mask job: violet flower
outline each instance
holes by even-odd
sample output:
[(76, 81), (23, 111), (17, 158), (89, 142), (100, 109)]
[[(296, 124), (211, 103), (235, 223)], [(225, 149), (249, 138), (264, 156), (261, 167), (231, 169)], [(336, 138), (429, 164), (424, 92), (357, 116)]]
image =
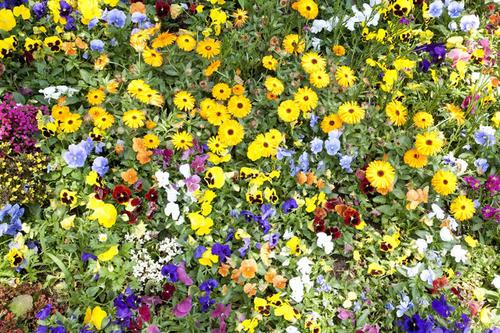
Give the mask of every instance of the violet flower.
[(192, 308), (192, 298), (193, 297), (189, 296), (173, 307), (172, 312), (177, 318), (182, 318), (188, 315)]

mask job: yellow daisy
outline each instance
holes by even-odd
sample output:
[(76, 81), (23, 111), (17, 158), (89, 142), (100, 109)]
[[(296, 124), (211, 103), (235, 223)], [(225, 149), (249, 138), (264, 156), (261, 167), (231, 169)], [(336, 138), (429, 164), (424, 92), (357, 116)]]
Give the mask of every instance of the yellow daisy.
[(365, 115), (365, 111), (357, 102), (352, 101), (343, 103), (339, 106), (338, 113), (341, 119), (344, 123), (351, 124), (356, 124), (360, 122), (364, 119)]

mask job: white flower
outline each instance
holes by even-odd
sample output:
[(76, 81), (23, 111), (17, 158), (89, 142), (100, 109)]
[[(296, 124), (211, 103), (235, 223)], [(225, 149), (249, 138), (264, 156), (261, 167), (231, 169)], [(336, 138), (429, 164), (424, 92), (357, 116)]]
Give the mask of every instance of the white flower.
[(287, 240), (291, 238), (292, 236), (293, 238), (293, 232), (289, 230), (286, 230), (285, 233), (284, 233), (282, 238), (285, 240)]
[(415, 241), (415, 245), (417, 249), (417, 250), (420, 254), (424, 254), (428, 247), (428, 244), (426, 240), (420, 238)]
[(431, 219), (435, 217), (439, 220), (443, 220), (445, 217), (444, 211), (436, 204), (431, 204), (432, 212), (428, 214), (428, 217)]
[(177, 197), (179, 193), (177, 190), (176, 190), (171, 186), (170, 185), (167, 189), (166, 187), (167, 199), (170, 202), (175, 202), (177, 201)]
[(316, 50), (319, 50), (321, 42), (321, 39), (315, 37), (314, 36), (311, 40), (312, 47)]
[(286, 329), (286, 333), (300, 333), (300, 331), (294, 326), (288, 326)]
[(453, 169), (454, 169), (457, 176), (459, 176), (461, 175), (467, 170), (468, 164), (465, 160), (461, 159), (456, 159), (455, 161), (455, 165)]
[(157, 181), (159, 186), (163, 188), (168, 188), (166, 187), (170, 184), (169, 177), (170, 176), (168, 172), (164, 172), (160, 170), (159, 170), (155, 172), (155, 177)]
[(99, 241), (102, 242), (106, 242), (108, 238), (107, 234), (103, 233), (100, 233), (98, 236)]
[(289, 285), (292, 290), (291, 297), (295, 302), (299, 303), (303, 300), (304, 292), (304, 286), (300, 277), (295, 277), (291, 279), (290, 278)]
[(180, 213), (179, 205), (174, 202), (168, 202), (166, 206), (165, 207), (164, 212), (166, 216), (171, 216), (174, 221), (176, 221), (179, 219)]
[(442, 227), (440, 231), (440, 237), (442, 241), (449, 242), (453, 240), (454, 239), (453, 235), (448, 227)]
[(428, 284), (432, 285), (432, 283), (435, 279), (436, 276), (432, 269), (426, 269), (421, 272), (420, 277), (421, 280), (428, 283)]
[(421, 268), (423, 264), (421, 263), (419, 263), (413, 267), (405, 267), (405, 268), (407, 272), (407, 276), (411, 278), (415, 276), (419, 273)]
[(333, 250), (334, 244), (332, 240), (332, 236), (327, 234), (323, 232), (319, 232), (318, 234), (317, 232), (317, 246), (323, 249), (327, 255), (331, 253)]
[(492, 284), (496, 289), (500, 289), (500, 277), (499, 275), (495, 275), (494, 280), (493, 278)]
[(332, 17), (331, 19), (327, 20), (314, 20), (312, 25), (310, 29), (311, 33), (316, 34), (324, 30), (331, 32), (333, 29), (338, 23), (339, 19), (336, 17)]
[(71, 96), (79, 90), (65, 86), (50, 86), (40, 90), (38, 91), (43, 94), (45, 99), (46, 99), (49, 103), (51, 99), (58, 99), (63, 95)]
[(311, 273), (312, 269), (311, 264), (312, 266), (312, 261), (310, 260), (306, 257), (302, 257), (301, 259), (297, 261), (297, 268), (300, 272), (303, 275), (307, 275)]
[(185, 177), (183, 178), (187, 178), (191, 176), (190, 165), (188, 164), (184, 164), (179, 167), (179, 172)]
[(450, 255), (454, 258), (457, 263), (461, 262), (464, 263), (466, 262), (466, 256), (468, 252), (467, 250), (462, 248), (461, 245), (455, 245), (451, 250)]

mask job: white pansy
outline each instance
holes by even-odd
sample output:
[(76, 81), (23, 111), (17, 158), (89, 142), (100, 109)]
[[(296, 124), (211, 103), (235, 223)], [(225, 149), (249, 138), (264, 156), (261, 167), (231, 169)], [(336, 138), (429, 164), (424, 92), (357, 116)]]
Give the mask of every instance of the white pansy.
[(420, 271), (423, 265), (422, 263), (419, 263), (413, 267), (405, 267), (407, 274), (407, 276), (411, 278), (419, 274)]
[(179, 166), (179, 172), (186, 178), (190, 177), (191, 175), (190, 165), (188, 164), (183, 164)]
[(300, 333), (299, 329), (297, 327), (293, 326), (288, 326), (286, 329), (286, 333)]
[(496, 289), (500, 289), (500, 277), (499, 275), (495, 275), (494, 280), (493, 278), (492, 284)]
[(303, 300), (304, 292), (304, 286), (301, 278), (299, 277), (295, 277), (289, 280), (289, 286), (292, 290), (291, 297), (295, 302), (299, 303)]
[(449, 242), (453, 240), (454, 239), (453, 235), (448, 227), (442, 227), (440, 231), (440, 237), (442, 241)]
[(312, 47), (316, 50), (319, 50), (320, 48), (321, 43), (321, 39), (315, 37), (314, 36), (311, 40)]
[(426, 251), (428, 247), (428, 244), (426, 240), (420, 238), (415, 241), (415, 245), (417, 249), (417, 250), (420, 254), (424, 254)]
[(167, 188), (167, 187), (170, 183), (169, 178), (170, 176), (168, 172), (164, 172), (160, 170), (159, 170), (155, 172), (155, 177), (157, 181), (159, 186), (163, 188)]
[(431, 283), (435, 280), (436, 276), (436, 275), (432, 269), (424, 269), (420, 274), (420, 279), (425, 282), (426, 282), (431, 285), (433, 284)]
[(303, 257), (297, 261), (297, 268), (302, 275), (307, 275), (311, 273), (312, 269), (312, 261), (310, 260), (306, 257)]
[(292, 231), (288, 229), (289, 230), (284, 231), (286, 232), (284, 233), (282, 238), (285, 240), (291, 239), (290, 238), (294, 235)]
[(454, 258), (457, 263), (461, 263), (459, 262), (465, 263), (467, 259), (467, 253), (469, 252), (460, 245), (455, 245), (451, 250), (450, 255)]
[(461, 159), (456, 159), (455, 161), (454, 170), (457, 175), (458, 176), (459, 176), (465, 173), (466, 169), (467, 171), (468, 164), (465, 160)]
[(177, 201), (177, 197), (179, 193), (176, 189), (171, 186), (170, 186), (166, 188), (167, 198), (168, 201), (171, 202), (175, 202)]
[(332, 240), (332, 236), (327, 234), (323, 232), (319, 232), (318, 234), (317, 232), (317, 246), (323, 249), (327, 255), (331, 253), (333, 250), (334, 244)]
[(428, 214), (428, 217), (431, 219), (435, 217), (436, 218), (439, 220), (443, 220), (445, 217), (444, 211), (436, 204), (431, 204), (432, 212)]
[(174, 221), (176, 221), (179, 219), (180, 213), (179, 205), (174, 202), (168, 202), (164, 209), (164, 212), (166, 216), (171, 216)]

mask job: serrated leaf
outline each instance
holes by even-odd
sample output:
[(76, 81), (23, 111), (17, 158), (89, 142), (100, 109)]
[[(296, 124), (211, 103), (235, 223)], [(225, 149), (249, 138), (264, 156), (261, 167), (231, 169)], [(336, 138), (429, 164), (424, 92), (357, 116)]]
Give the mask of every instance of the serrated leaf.
[(22, 317), (32, 310), (33, 306), (33, 299), (31, 295), (20, 295), (15, 297), (14, 297), (9, 305), (9, 310), (13, 313), (18, 317)]

